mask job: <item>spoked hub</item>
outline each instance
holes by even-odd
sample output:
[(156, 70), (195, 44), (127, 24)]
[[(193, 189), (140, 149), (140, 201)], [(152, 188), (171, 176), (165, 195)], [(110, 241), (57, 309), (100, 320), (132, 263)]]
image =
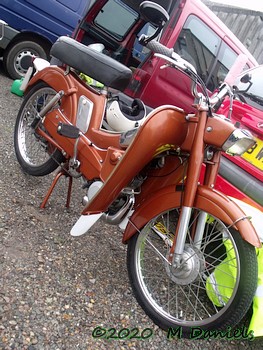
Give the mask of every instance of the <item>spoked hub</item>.
[[(175, 265), (170, 265), (165, 260), (165, 269), (167, 274), (174, 283), (181, 285), (187, 285), (195, 281), (199, 277), (201, 272), (204, 271), (205, 266), (203, 262), (204, 262), (203, 254), (196, 248), (186, 244), (178, 267)], [(168, 261), (168, 255), (167, 258)]]
[[(16, 156), (23, 170), (27, 173), (34, 176), (43, 176), (48, 174), (55, 170), (64, 160), (62, 153), (57, 149), (42, 136), (40, 135), (39, 130), (41, 129), (45, 131), (44, 125), (40, 124), (33, 127), (32, 123), (36, 120), (40, 120), (36, 118), (40, 112), (41, 113), (52, 99), (56, 96), (56, 91), (51, 87), (41, 82), (37, 84), (26, 94), (17, 116), (14, 135), (15, 147)], [(54, 108), (59, 108), (59, 106), (54, 106)]]
[(220, 219), (210, 213), (206, 213), (202, 234), (193, 241), (193, 233), (199, 223), (204, 217), (204, 211), (195, 207), (189, 222), (184, 249), (177, 264), (170, 264), (169, 256), (180, 215), (180, 208), (175, 208), (163, 212), (151, 220), (137, 233), (129, 240), (127, 255), (127, 265), (131, 282), (136, 298), (147, 314), (163, 329), (182, 327), (184, 334), (190, 335), (194, 326), (206, 330), (225, 330), (229, 326), (233, 327), (243, 318), (250, 306), (253, 299), (257, 282), (257, 265), (254, 247), (243, 240), (239, 233), (232, 228), (227, 227)]

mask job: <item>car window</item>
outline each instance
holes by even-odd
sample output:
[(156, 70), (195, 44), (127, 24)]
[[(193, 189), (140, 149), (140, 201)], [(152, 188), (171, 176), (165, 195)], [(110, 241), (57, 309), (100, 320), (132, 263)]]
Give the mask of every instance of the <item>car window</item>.
[[(125, 37), (129, 30), (139, 18), (139, 14), (126, 5), (120, 1), (116, 0), (109, 0), (102, 8), (94, 20), (94, 24), (106, 31), (116, 39), (121, 41)], [(117, 20), (113, 20), (114, 17)]]
[(212, 91), (216, 89), (224, 80), (228, 72), (233, 65), (238, 56), (226, 43), (222, 41), (220, 47), (220, 48), (217, 59), (216, 59), (213, 67), (206, 83), (206, 84), (210, 91)]
[(183, 28), (180, 33), (176, 43), (175, 42), (174, 50), (184, 58), (194, 65), (198, 73), (206, 84), (207, 88), (211, 91), (215, 90), (220, 84), (233, 64), (237, 56), (237, 54), (210, 28), (198, 18), (193, 15), (188, 17)]

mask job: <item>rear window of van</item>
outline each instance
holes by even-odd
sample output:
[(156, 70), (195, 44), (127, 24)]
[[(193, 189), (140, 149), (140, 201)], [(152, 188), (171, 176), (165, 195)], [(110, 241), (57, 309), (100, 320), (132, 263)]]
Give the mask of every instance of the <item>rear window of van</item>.
[[(124, 38), (131, 28), (139, 18), (139, 14), (127, 6), (123, 3), (117, 0), (109, 0), (102, 8), (94, 20), (94, 24), (107, 32), (111, 35), (117, 40), (121, 40)], [(114, 17), (117, 20), (113, 20)]]

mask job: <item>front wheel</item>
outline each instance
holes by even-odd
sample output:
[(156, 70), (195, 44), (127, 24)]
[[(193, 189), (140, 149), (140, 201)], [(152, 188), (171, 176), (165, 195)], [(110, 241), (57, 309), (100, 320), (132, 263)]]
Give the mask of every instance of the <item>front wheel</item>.
[[(165, 330), (172, 329), (177, 329), (181, 336), (189, 337), (194, 329), (216, 331), (227, 331), (228, 327), (233, 327), (239, 323), (250, 307), (257, 285), (257, 262), (255, 248), (241, 238), (238, 232), (232, 228), (228, 228), (221, 220), (209, 214), (197, 209), (193, 209), (186, 242), (179, 266), (169, 264), (169, 254), (179, 216), (179, 209), (174, 209), (161, 214), (147, 223), (143, 229), (132, 237), (128, 243), (127, 264), (130, 281), (137, 300), (148, 316), (159, 326)], [(204, 229), (202, 237), (199, 241), (194, 242), (192, 238), (200, 215), (204, 217)]]
[[(56, 93), (56, 91), (44, 83), (40, 82), (32, 88), (25, 98), (21, 106), (17, 116), (14, 133), (14, 144), (16, 156), (19, 163), (22, 168), (27, 174), (35, 176), (43, 176), (52, 172), (63, 162), (64, 158), (60, 151), (53, 146), (37, 133), (37, 130), (33, 129), (31, 125), (36, 116), (41, 110), (50, 100)], [(45, 128), (41, 123), (39, 128)]]

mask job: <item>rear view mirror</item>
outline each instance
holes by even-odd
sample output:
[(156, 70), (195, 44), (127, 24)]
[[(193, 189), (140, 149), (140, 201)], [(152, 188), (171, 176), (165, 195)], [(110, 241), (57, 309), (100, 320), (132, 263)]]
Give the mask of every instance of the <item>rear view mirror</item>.
[(252, 78), (251, 74), (248, 73), (244, 75), (240, 80), (242, 83), (246, 84), (250, 82)]
[[(248, 92), (248, 91), (253, 84), (251, 80), (252, 80), (252, 75), (249, 73), (245, 74), (240, 80), (240, 82), (238, 85), (240, 88), (240, 84), (242, 87), (242, 89), (238, 88), (236, 88), (236, 92), (240, 94), (247, 92)], [(240, 83), (242, 83), (242, 85), (241, 85)]]
[(159, 28), (161, 27), (162, 28), (169, 19), (169, 15), (165, 9), (161, 6), (158, 4), (151, 1), (143, 1), (140, 6), (140, 12), (142, 16), (146, 21)]
[(158, 36), (165, 24), (169, 19), (169, 15), (165, 9), (160, 5), (151, 1), (143, 1), (140, 5), (140, 11), (141, 15), (144, 19), (146, 21), (153, 25), (156, 29), (154, 33), (150, 36), (149, 37), (144, 35), (143, 34), (139, 40), (139, 42), (144, 46), (149, 42)]

